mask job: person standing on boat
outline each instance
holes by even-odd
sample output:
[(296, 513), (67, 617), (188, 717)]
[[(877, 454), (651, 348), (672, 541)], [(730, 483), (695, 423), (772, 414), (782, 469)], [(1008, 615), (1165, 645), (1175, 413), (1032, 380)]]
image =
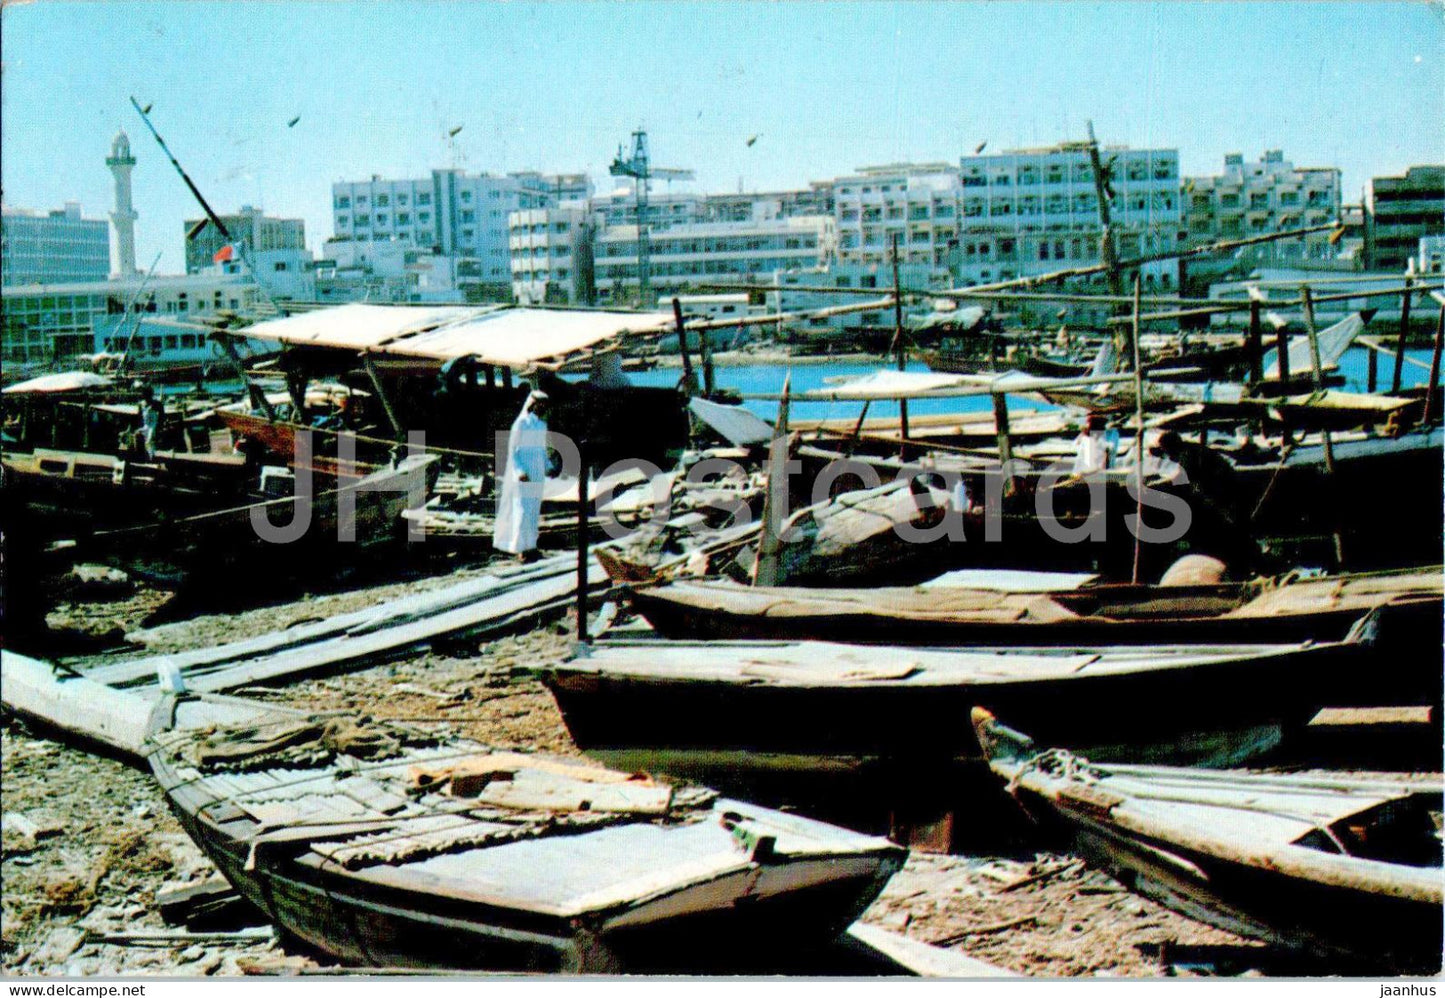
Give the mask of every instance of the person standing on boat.
[(1095, 414), (1088, 416), (1084, 429), (1075, 439), (1075, 457), (1072, 470), (1073, 475), (1083, 477), (1104, 471), (1110, 466), (1112, 455), (1111, 444), (1106, 435), (1103, 416)]
[(531, 392), (521, 412), (512, 425), (508, 439), (506, 460), (498, 499), (494, 536), (494, 548), (519, 556), (519, 560), (530, 561), (537, 557), (542, 491), (547, 467), (546, 416), (549, 398), (546, 393), (539, 390)]

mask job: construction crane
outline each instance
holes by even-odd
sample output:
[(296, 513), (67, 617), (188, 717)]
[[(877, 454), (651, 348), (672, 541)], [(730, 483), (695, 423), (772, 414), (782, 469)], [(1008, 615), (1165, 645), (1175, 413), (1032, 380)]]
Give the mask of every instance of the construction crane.
[(683, 169), (653, 168), (650, 164), (646, 131), (640, 127), (632, 133), (632, 148), (630, 156), (624, 157), (624, 149), (621, 145), (609, 171), (612, 176), (625, 176), (633, 178), (634, 184), (637, 226), (638, 303), (645, 308), (653, 304), (650, 283), (650, 262), (649, 227), (647, 218), (649, 183), (652, 178), (671, 180), (692, 180), (695, 171)]

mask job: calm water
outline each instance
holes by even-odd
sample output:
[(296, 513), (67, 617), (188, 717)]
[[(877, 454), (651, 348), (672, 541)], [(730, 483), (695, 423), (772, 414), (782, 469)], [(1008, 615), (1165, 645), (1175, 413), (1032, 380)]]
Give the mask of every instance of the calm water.
[[(793, 392), (824, 388), (839, 379), (862, 376), (889, 365), (881, 361), (877, 364), (852, 363), (721, 367), (715, 372), (719, 386), (745, 393), (780, 393), (785, 379), (791, 372)], [(989, 411), (992, 407), (986, 397), (910, 401), (910, 413), (972, 413)], [(791, 411), (796, 418), (856, 418), (863, 408), (862, 402), (794, 402)], [(1365, 391), (1367, 374), (1367, 349), (1357, 347), (1350, 350), (1340, 364), (1349, 390)], [(658, 369), (627, 374), (639, 386), (665, 387), (675, 385), (682, 375), (679, 368)], [(1405, 387), (1423, 385), (1428, 379), (1428, 371), (1406, 362), (1402, 376)], [(769, 421), (776, 417), (777, 402), (748, 399), (746, 407)], [(874, 401), (869, 408), (869, 417), (898, 417), (897, 403)], [(1046, 403), (1018, 398), (1010, 398), (1010, 411), (1048, 410), (1054, 408)], [(1379, 381), (1387, 389), (1393, 370), (1393, 359), (1382, 355), (1379, 359)], [(1408, 349), (1407, 355), (1425, 364), (1430, 363), (1430, 349)], [(213, 383), (212, 390), (243, 391), (240, 381)], [(168, 386), (161, 389), (164, 394), (185, 394), (194, 390), (193, 386)], [(926, 365), (910, 361), (909, 371), (928, 371)]]

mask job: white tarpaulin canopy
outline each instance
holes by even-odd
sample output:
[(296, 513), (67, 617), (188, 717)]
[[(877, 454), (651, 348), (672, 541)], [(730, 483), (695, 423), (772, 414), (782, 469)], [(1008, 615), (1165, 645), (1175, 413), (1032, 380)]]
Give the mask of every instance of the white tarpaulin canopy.
[(547, 309), (500, 306), (403, 306), (354, 303), (266, 321), (236, 331), (236, 335), (295, 346), (313, 346), (443, 360), (472, 356), (484, 363), (521, 369), (544, 361), (557, 361), (626, 334), (659, 332), (671, 326), (673, 319), (666, 313)]
[(89, 372), (73, 371), (44, 375), (21, 382), (4, 389), (3, 394), (37, 394), (76, 391), (91, 388), (105, 387), (113, 384), (113, 378)]

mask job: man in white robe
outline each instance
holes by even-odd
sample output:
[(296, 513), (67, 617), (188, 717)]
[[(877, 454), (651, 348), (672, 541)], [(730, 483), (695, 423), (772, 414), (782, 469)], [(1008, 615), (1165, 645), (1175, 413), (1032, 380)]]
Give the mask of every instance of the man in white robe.
[(545, 392), (533, 391), (511, 427), (497, 508), (494, 536), (494, 548), (514, 554), (523, 560), (529, 560), (537, 548), (542, 495), (547, 467), (546, 416), (548, 397)]

